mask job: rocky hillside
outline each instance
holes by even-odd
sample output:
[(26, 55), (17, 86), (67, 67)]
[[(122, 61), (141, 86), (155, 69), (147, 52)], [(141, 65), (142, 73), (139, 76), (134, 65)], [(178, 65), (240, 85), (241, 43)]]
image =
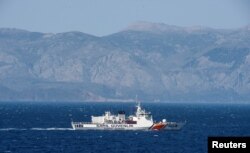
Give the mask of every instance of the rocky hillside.
[(130, 101), (137, 95), (144, 101), (185, 101), (210, 102), (221, 101), (225, 102), (240, 101), (250, 101), (250, 25), (239, 29), (226, 30), (224, 29), (214, 29), (203, 27), (180, 27), (163, 24), (141, 22), (130, 26), (124, 30), (108, 36), (98, 37), (79, 32), (70, 32), (53, 34), (45, 33), (32, 32), (16, 29), (8, 29), (4, 28), (0, 29), (0, 101)]

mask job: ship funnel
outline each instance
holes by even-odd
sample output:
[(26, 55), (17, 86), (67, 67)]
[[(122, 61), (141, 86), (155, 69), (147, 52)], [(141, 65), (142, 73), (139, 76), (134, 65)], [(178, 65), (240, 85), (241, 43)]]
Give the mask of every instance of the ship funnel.
[(118, 114), (118, 118), (120, 122), (126, 121), (125, 120), (125, 111), (119, 111)]

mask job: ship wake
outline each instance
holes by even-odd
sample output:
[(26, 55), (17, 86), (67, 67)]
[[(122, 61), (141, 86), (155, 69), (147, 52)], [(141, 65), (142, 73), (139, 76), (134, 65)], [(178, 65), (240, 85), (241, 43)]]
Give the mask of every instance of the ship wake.
[(0, 131), (63, 131), (74, 130), (71, 128), (64, 128), (52, 127), (50, 128), (0, 128)]

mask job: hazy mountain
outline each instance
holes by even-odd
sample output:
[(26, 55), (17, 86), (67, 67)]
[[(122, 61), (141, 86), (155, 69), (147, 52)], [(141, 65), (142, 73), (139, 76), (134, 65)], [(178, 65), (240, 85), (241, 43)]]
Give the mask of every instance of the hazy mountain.
[(139, 22), (118, 33), (102, 37), (98, 37), (78, 32), (69, 32), (56, 34), (32, 32), (16, 29), (10, 29), (4, 28), (0, 29), (0, 100), (39, 101), (128, 101), (134, 98), (136, 94), (144, 101), (206, 101), (210, 102), (217, 101), (250, 101), (250, 25), (239, 29), (226, 30), (224, 29), (215, 29), (204, 27), (180, 27), (161, 24), (143, 22)]

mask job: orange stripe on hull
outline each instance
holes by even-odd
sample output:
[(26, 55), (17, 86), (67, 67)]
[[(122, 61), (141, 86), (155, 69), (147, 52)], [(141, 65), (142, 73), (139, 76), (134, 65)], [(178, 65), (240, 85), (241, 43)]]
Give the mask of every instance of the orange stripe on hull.
[(159, 122), (161, 123), (156, 123), (150, 128), (153, 130), (160, 130), (165, 128), (166, 124), (167, 123), (163, 123)]

